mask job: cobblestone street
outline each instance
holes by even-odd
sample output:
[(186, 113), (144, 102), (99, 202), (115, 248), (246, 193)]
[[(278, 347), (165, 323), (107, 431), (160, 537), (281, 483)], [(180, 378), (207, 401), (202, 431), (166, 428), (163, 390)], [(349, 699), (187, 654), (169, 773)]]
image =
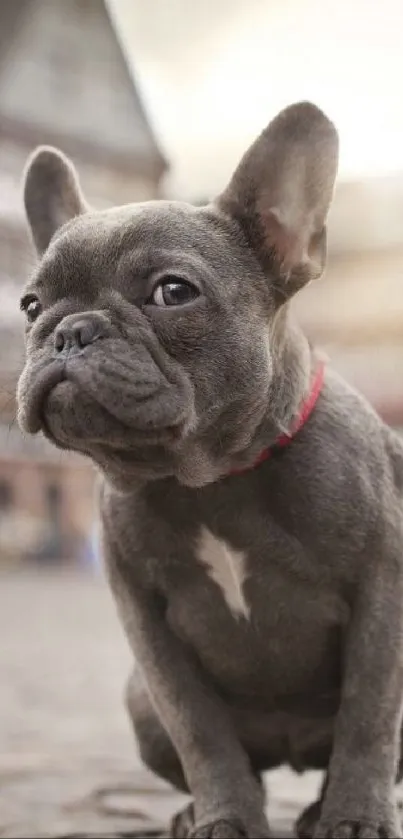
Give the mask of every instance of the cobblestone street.
[[(81, 572), (45, 572), (4, 575), (0, 578), (0, 697), (0, 837), (57, 837), (72, 833), (110, 835), (119, 831), (126, 833), (137, 830), (144, 837), (146, 829), (162, 830), (183, 799), (155, 780), (140, 765), (122, 702), (123, 689), (130, 665), (130, 655), (116, 616), (110, 595), (102, 579)], [(297, 778), (283, 769), (269, 777), (270, 795), (269, 811), (274, 836), (290, 836), (292, 823), (305, 803), (313, 799), (319, 780), (314, 774)]]

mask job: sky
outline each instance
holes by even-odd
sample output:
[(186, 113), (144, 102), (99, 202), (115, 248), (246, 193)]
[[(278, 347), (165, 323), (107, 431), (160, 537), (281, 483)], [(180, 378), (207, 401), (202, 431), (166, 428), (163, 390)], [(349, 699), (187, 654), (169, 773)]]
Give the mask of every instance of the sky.
[(275, 113), (284, 106), (300, 99), (309, 99), (322, 107), (338, 126), (341, 142), (340, 176), (349, 179), (403, 172), (403, 0), (247, 0), (206, 0), (201, 4), (187, 0), (108, 0), (110, 8), (157, 134), (171, 163), (170, 189), (181, 198), (209, 197), (224, 186), (243, 151)]

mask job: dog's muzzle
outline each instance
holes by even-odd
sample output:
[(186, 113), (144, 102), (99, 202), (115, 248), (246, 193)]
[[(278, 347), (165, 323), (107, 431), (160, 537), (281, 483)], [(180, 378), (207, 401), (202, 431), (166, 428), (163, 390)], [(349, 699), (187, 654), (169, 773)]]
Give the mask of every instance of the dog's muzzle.
[(107, 318), (100, 312), (66, 316), (57, 326), (40, 361), (31, 364), (29, 357), (18, 387), (19, 421), (23, 429), (32, 434), (42, 430), (54, 441), (64, 446), (82, 449), (85, 442), (126, 447), (141, 443), (172, 442), (182, 439), (194, 423), (194, 395), (191, 383), (181, 366), (168, 357), (153, 334), (133, 330), (133, 334), (126, 338), (114, 336)]

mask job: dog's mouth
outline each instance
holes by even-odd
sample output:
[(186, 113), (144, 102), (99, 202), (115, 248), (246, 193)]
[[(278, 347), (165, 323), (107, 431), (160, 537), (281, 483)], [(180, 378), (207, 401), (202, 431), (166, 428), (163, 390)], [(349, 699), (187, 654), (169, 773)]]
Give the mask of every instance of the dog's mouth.
[(135, 459), (143, 446), (174, 446), (185, 437), (194, 424), (194, 406), (193, 389), (188, 378), (179, 366), (169, 360), (158, 363), (144, 345), (136, 346), (134, 351), (126, 342), (111, 340), (64, 358), (50, 357), (32, 365), (28, 362), (20, 381), (18, 393), (20, 426), (31, 435), (42, 431), (53, 442), (62, 447), (90, 453), (93, 448), (100, 449), (112, 459)]

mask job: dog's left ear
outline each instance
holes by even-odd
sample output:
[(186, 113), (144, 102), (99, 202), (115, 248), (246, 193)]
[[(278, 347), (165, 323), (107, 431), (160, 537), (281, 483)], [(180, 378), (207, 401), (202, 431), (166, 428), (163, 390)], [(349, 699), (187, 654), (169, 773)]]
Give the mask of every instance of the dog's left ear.
[(306, 101), (283, 110), (268, 126), (243, 157), (228, 187), (218, 199), (219, 207), (238, 221), (249, 245), (254, 249), (264, 269), (272, 278), (278, 302), (285, 300), (309, 281), (320, 276), (324, 270), (326, 254), (326, 218), (331, 203), (338, 162), (338, 135), (334, 126), (321, 110)]
[(35, 150), (29, 159), (25, 168), (23, 189), (25, 209), (33, 240), (38, 254), (42, 255), (47, 248), (55, 232), (65, 223), (88, 209), (82, 193), (74, 165), (60, 150), (48, 146), (41, 146)]

